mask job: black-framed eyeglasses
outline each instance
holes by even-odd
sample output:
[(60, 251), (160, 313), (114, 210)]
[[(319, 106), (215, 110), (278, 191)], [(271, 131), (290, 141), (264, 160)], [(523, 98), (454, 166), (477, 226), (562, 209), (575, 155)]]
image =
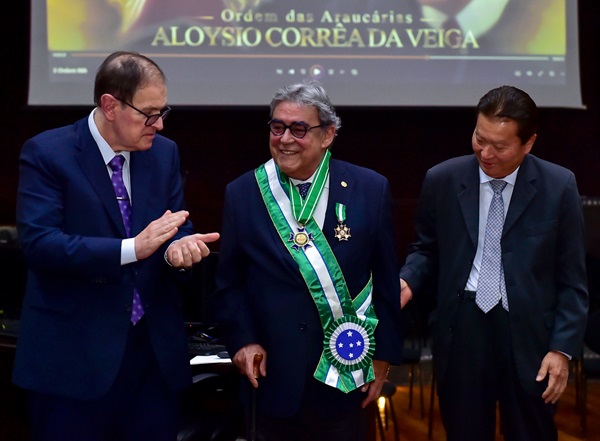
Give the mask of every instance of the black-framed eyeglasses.
[(282, 136), (288, 128), (293, 137), (299, 139), (303, 138), (307, 133), (310, 129), (318, 128), (324, 126), (321, 124), (314, 126), (310, 126), (303, 122), (294, 122), (290, 125), (286, 125), (283, 121), (277, 119), (273, 119), (267, 123), (270, 130), (273, 135), (278, 136)]
[(159, 112), (161, 113), (149, 115), (141, 110), (132, 105), (132, 104), (116, 98), (123, 103), (136, 111), (146, 117), (145, 126), (151, 126), (156, 123), (156, 122), (160, 117), (164, 121), (170, 113), (171, 109), (168, 105)]

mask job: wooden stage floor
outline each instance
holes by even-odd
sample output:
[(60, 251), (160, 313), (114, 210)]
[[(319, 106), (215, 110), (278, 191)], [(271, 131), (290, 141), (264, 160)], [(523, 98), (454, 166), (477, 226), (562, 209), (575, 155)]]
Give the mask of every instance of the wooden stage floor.
[[(407, 366), (393, 368), (389, 378), (398, 384), (397, 391), (392, 398), (399, 428), (399, 439), (403, 441), (445, 441), (445, 435), (437, 405), (437, 397), (434, 401), (432, 434), (431, 438), (428, 437), (429, 427), (430, 374), (426, 368), (423, 372), (424, 378), (424, 411), (422, 416), (420, 404), (420, 393), (416, 380), (414, 387), (412, 408), (409, 408), (409, 388), (405, 379)], [(567, 389), (559, 403), (555, 420), (559, 431), (559, 441), (600, 441), (600, 380), (588, 380), (587, 417), (587, 436), (583, 437), (581, 432), (580, 417), (575, 405), (575, 382), (572, 374)], [(395, 441), (393, 424), (388, 417), (389, 426), (384, 431), (386, 441)], [(503, 441), (502, 437), (498, 434), (495, 441)], [(382, 441), (378, 432), (376, 441)]]

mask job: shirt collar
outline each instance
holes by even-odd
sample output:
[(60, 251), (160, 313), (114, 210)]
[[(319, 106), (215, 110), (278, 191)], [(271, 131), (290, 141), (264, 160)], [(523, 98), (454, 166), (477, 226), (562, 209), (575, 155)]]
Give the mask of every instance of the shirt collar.
[[(519, 166), (510, 174), (505, 177), (499, 179), (506, 181), (506, 182), (514, 187), (520, 166)], [(493, 178), (484, 173), (480, 166), (479, 169), (480, 184), (483, 184), (492, 180), (494, 180), (498, 178)]]
[(90, 113), (88, 117), (88, 126), (92, 136), (96, 143), (99, 149), (104, 161), (107, 165), (113, 158), (117, 154), (122, 154), (125, 158), (126, 162), (129, 163), (130, 157), (130, 152), (127, 151), (115, 152), (101, 135), (96, 124), (94, 119), (94, 115), (98, 108), (94, 108)]

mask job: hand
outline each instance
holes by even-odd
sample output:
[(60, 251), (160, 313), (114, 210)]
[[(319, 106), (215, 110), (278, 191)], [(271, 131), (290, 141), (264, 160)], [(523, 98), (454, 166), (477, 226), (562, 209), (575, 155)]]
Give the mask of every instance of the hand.
[(538, 382), (543, 381), (548, 373), (549, 375), (548, 385), (542, 396), (542, 398), (546, 404), (550, 403), (555, 404), (558, 400), (566, 388), (569, 374), (568, 365), (568, 357), (564, 354), (557, 351), (549, 351), (542, 361), (541, 366), (538, 372), (536, 379)]
[[(248, 378), (254, 388), (258, 388), (258, 378), (266, 376), (266, 365), (267, 361), (266, 352), (262, 346), (258, 344), (250, 344), (243, 347), (236, 353), (232, 359), (232, 361), (242, 374)], [(257, 370), (255, 366), (255, 356), (257, 361), (260, 359)]]
[(191, 268), (193, 264), (199, 262), (210, 254), (210, 250), (206, 244), (218, 240), (220, 236), (219, 233), (214, 232), (206, 234), (194, 234), (186, 236), (172, 243), (167, 250), (167, 258), (169, 263), (176, 268), (183, 268), (187, 269)]
[(413, 297), (413, 294), (411, 289), (407, 283), (404, 279), (400, 278), (401, 291), (400, 292), (400, 304), (401, 308), (404, 308)]
[(161, 217), (153, 221), (135, 237), (135, 251), (137, 259), (141, 260), (150, 256), (161, 246), (174, 236), (177, 232), (179, 227), (185, 222), (189, 215), (188, 211), (183, 210), (173, 213), (168, 209)]
[(373, 381), (362, 386), (361, 389), (362, 392), (368, 392), (367, 396), (362, 402), (362, 408), (366, 408), (368, 404), (372, 402), (377, 400), (380, 396), (383, 385), (387, 378), (387, 375), (389, 371), (390, 365), (387, 361), (377, 360), (373, 360), (373, 366), (375, 377)]

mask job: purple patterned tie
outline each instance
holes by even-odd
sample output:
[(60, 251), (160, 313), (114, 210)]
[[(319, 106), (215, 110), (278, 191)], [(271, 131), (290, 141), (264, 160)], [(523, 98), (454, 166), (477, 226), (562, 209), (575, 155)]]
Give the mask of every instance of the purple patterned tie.
[(493, 180), (488, 182), (493, 190), (494, 194), (490, 205), (486, 227), (484, 241), (483, 254), (477, 289), (476, 300), (477, 305), (486, 313), (499, 303), (500, 298), (505, 309), (508, 310), (508, 305), (502, 264), (501, 259), (501, 241), (504, 219), (504, 207), (502, 193), (508, 182), (501, 180)]
[[(128, 237), (130, 237), (131, 221), (131, 206), (127, 190), (124, 184), (122, 173), (122, 169), (125, 158), (121, 155), (117, 155), (108, 163), (112, 171), (111, 178), (120, 209), (126, 232)], [(143, 306), (137, 289), (134, 288), (133, 303), (131, 317), (131, 322), (135, 325), (144, 314)]]

